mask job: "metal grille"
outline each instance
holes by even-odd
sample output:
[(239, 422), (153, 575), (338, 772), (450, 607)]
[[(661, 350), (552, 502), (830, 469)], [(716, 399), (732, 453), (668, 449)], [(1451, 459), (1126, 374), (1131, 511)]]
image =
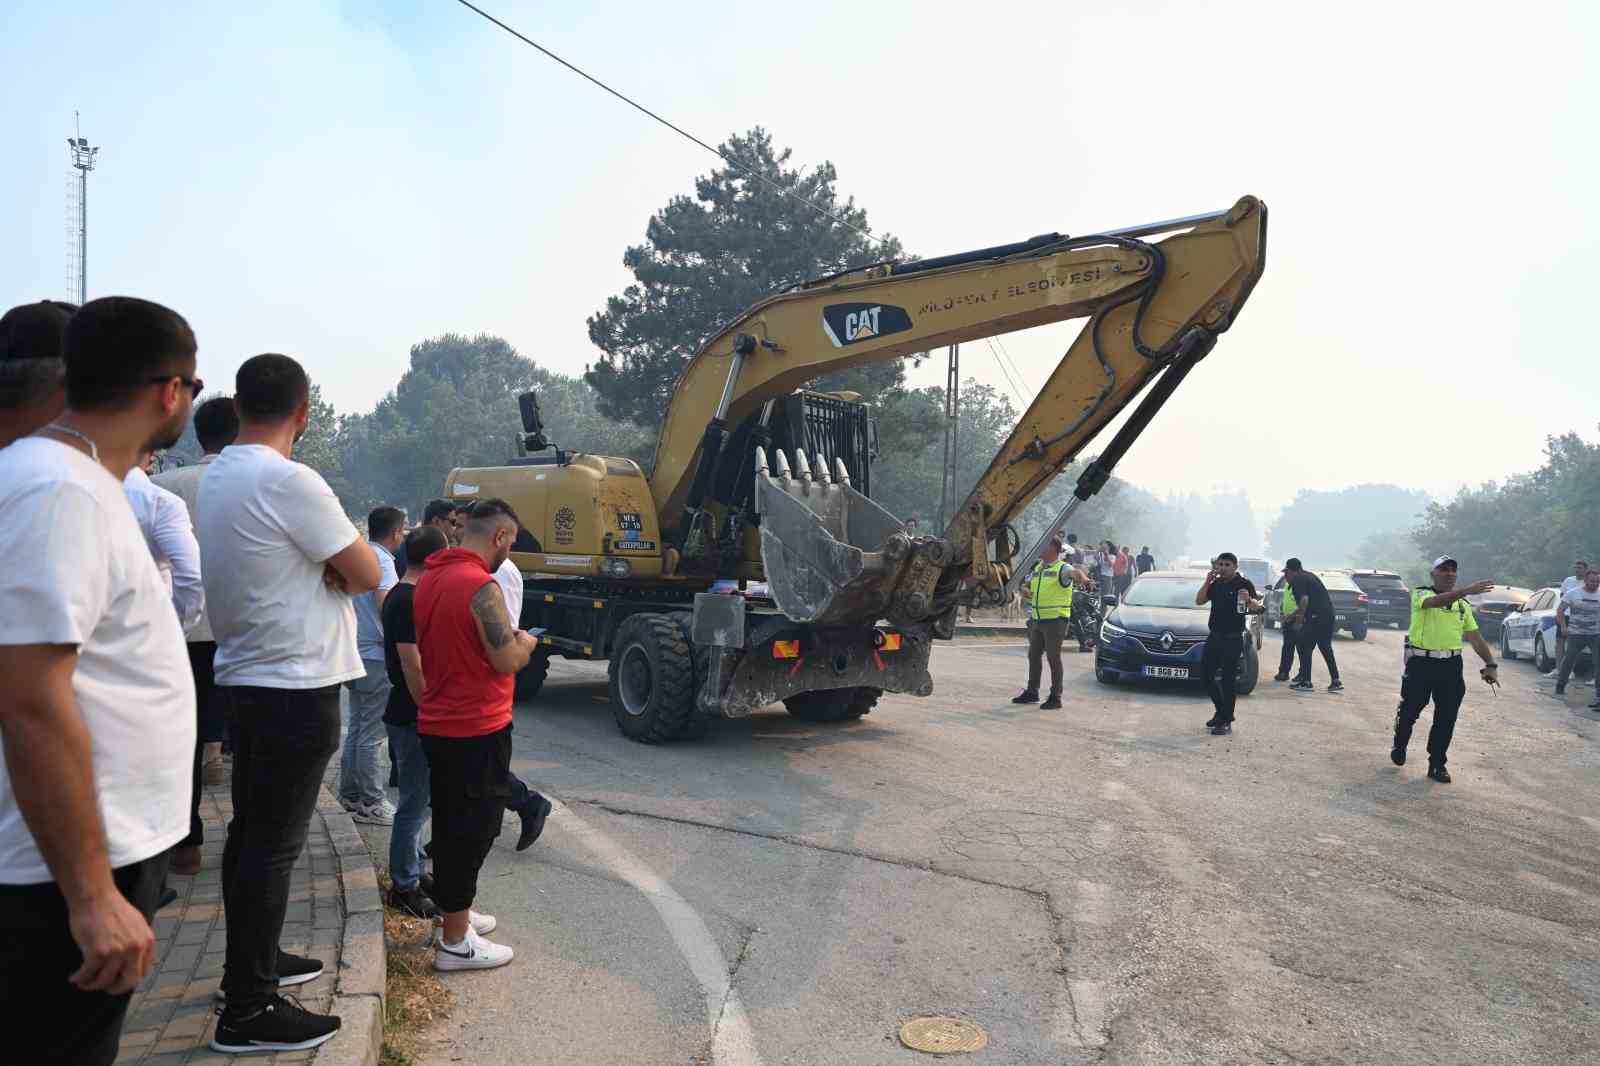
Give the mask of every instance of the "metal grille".
[(1175, 636), (1170, 648), (1163, 647), (1160, 636), (1138, 635), (1137, 638), (1147, 651), (1154, 654), (1175, 655), (1185, 654), (1196, 646), (1204, 643), (1205, 637), (1181, 637)]

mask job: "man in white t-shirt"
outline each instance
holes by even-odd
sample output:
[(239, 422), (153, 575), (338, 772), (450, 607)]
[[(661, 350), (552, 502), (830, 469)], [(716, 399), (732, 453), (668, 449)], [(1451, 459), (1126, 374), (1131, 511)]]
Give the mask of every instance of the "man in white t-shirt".
[(14, 561), (0, 581), (0, 675), (7, 689), (0, 712), (0, 1014), (5, 1062), (113, 1063), (129, 996), (154, 963), (155, 941), (149, 921), (165, 878), (169, 849), (187, 833), (195, 698), (177, 616), (123, 490), (122, 480), (142, 451), (176, 442), (201, 383), (195, 376), (196, 343), (188, 324), (172, 310), (141, 300), (115, 296), (87, 303), (67, 324), (63, 340), (66, 406), (60, 416), (0, 452), (0, 555)]
[(222, 987), (226, 1002), (210, 1046), (224, 1052), (308, 1049), (329, 1040), (340, 1026), (338, 1017), (314, 1014), (278, 994), (281, 987), (320, 977), (321, 962), (288, 954), (279, 947), (293, 865), (302, 848), (328, 761), (340, 744), (339, 685), (364, 675), (357, 647), (353, 596), (377, 586), (378, 563), (320, 474), (289, 458), (309, 419), (310, 383), (301, 365), (285, 355), (263, 354), (244, 361), (236, 375), (235, 405), (241, 420), (238, 438), (207, 466), (198, 494), (197, 523), (209, 616), (216, 642), (215, 683), (233, 718), (236, 742), (232, 775), (233, 814), (224, 851), (222, 888), (227, 928), (227, 951)]
[(1581, 586), (1574, 587), (1562, 595), (1556, 613), (1557, 631), (1565, 646), (1559, 666), (1555, 689), (1556, 696), (1563, 695), (1574, 666), (1586, 649), (1590, 654), (1596, 689), (1596, 701), (1592, 708), (1600, 709), (1600, 569), (1589, 568)]

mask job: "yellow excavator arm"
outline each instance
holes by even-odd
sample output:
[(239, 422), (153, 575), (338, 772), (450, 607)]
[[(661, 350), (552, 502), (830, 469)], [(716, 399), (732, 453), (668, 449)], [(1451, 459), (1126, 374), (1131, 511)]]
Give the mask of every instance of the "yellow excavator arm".
[[(876, 545), (893, 520), (821, 471), (795, 479), (784, 460), (758, 472), (763, 564), (779, 604), (791, 618), (825, 622), (882, 611), (887, 617), (912, 621), (947, 611), (963, 576), (995, 591), (1006, 581), (1017, 547), (1008, 531), (1011, 522), (1085, 445), (1156, 378), (1160, 383), (1079, 484), (1079, 498), (1091, 496), (1162, 402), (1233, 321), (1264, 268), (1266, 208), (1251, 196), (1226, 211), (1079, 237), (1056, 235), (939, 259), (881, 264), (800, 286), (759, 303), (705, 344), (684, 369), (660, 434), (651, 483), (663, 533), (675, 529), (679, 548), (694, 540), (712, 473), (728, 429), (773, 400), (824, 374), (1064, 319), (1090, 317), (942, 537), (891, 535)], [(827, 490), (842, 490), (850, 499), (832, 499)]]

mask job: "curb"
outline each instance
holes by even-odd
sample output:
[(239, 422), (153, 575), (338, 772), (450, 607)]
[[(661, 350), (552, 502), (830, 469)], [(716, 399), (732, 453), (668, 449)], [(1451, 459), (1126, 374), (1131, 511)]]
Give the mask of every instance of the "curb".
[(317, 1050), (312, 1061), (319, 1066), (377, 1066), (381, 1052), (385, 1011), (386, 955), (383, 930), (383, 908), (375, 868), (350, 813), (345, 811), (325, 785), (320, 791), (316, 811), (324, 820), (338, 865), (344, 920), (332, 1013), (342, 1018), (340, 1034)]
[(1022, 625), (996, 625), (958, 624), (955, 633), (956, 637), (968, 636), (981, 637), (1026, 637), (1027, 631), (1026, 627)]

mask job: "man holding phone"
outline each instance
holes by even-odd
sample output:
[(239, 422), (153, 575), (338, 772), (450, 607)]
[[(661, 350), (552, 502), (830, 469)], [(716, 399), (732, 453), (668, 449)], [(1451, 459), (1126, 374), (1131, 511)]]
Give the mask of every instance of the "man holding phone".
[(1206, 725), (1214, 735), (1230, 734), (1234, 717), (1239, 663), (1244, 651), (1246, 614), (1261, 612), (1263, 606), (1253, 582), (1238, 572), (1237, 556), (1230, 552), (1223, 552), (1217, 556), (1195, 598), (1196, 606), (1210, 604), (1209, 635), (1206, 641), (1201, 667), (1207, 690), (1216, 711)]

